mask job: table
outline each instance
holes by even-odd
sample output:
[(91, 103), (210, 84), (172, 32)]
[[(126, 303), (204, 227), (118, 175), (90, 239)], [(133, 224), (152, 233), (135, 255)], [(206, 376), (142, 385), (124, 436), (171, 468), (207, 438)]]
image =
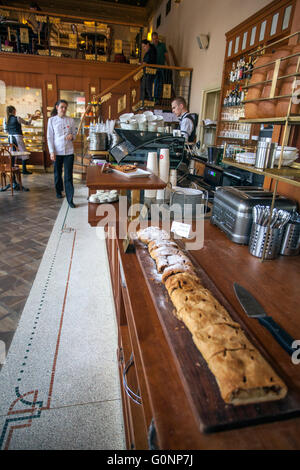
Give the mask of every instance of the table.
[[(153, 173), (148, 177), (143, 178), (139, 177), (133, 177), (129, 178), (121, 174), (115, 172), (107, 173), (102, 173), (100, 166), (96, 165), (94, 166), (88, 166), (87, 171), (86, 183), (89, 190), (89, 196), (99, 190), (110, 190), (115, 189), (120, 190), (122, 195), (126, 194), (127, 190), (131, 190), (131, 204), (138, 204), (140, 201), (140, 191), (148, 189), (164, 189), (168, 185)], [(98, 221), (96, 213), (97, 211), (97, 204), (89, 203), (88, 212), (88, 221), (91, 226), (96, 226)]]

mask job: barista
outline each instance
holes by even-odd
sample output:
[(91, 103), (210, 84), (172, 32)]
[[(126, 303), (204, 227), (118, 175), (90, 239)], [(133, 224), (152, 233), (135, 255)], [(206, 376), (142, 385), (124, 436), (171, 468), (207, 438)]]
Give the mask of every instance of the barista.
[(196, 129), (196, 124), (193, 116), (189, 113), (185, 99), (182, 97), (176, 97), (172, 102), (172, 111), (179, 119), (179, 124), (181, 133), (185, 140), (192, 143), (195, 139)]

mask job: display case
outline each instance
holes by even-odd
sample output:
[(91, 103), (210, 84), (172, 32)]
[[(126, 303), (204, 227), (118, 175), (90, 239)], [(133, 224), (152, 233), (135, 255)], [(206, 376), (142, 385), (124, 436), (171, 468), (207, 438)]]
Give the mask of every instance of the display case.
[(40, 118), (32, 121), (30, 125), (22, 124), (22, 129), (23, 137), (26, 148), (31, 154), (28, 163), (33, 165), (44, 166), (44, 155), (45, 145), (43, 116), (41, 112), (43, 108), (42, 103), (42, 90), (38, 88), (33, 88), (29, 86), (23, 87), (9, 86), (5, 86), (3, 92), (3, 99), (0, 105), (0, 143), (8, 143), (8, 135), (4, 130), (4, 119), (6, 115), (6, 106), (14, 106), (16, 110), (16, 115), (27, 121), (29, 115), (33, 115), (38, 111), (40, 115)]
[(44, 152), (44, 142), (45, 144), (43, 122), (41, 118), (37, 120), (32, 122), (32, 124), (27, 126), (26, 125), (22, 125), (23, 137), (26, 147), (29, 152)]

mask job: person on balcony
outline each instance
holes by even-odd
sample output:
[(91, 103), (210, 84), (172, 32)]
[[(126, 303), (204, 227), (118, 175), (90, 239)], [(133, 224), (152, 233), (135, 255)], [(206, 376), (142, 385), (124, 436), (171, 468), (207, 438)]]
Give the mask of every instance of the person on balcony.
[[(154, 86), (154, 97), (156, 102), (159, 101), (162, 96), (163, 90), (163, 83), (171, 83), (170, 70), (162, 69), (158, 69), (155, 77)], [(152, 43), (156, 49), (157, 55), (157, 65), (166, 65), (170, 66), (170, 62), (168, 52), (165, 43), (159, 41), (159, 37), (157, 32), (152, 32)]]
[(57, 198), (62, 198), (63, 183), (62, 178), (62, 169), (64, 165), (64, 183), (66, 196), (68, 203), (71, 208), (75, 208), (73, 201), (74, 190), (73, 181), (74, 148), (73, 143), (76, 137), (75, 121), (66, 115), (68, 104), (66, 100), (59, 100), (55, 105), (51, 113), (51, 116), (48, 121), (47, 136), (48, 147), (51, 159), (54, 163), (54, 180)]
[[(153, 86), (155, 75), (150, 73), (144, 73), (144, 74), (141, 80), (141, 99), (144, 100), (146, 99), (152, 101), (153, 97)], [(157, 64), (157, 53), (155, 47), (148, 40), (144, 39), (142, 42), (142, 49), (144, 53), (143, 62), (144, 65), (151, 64)]]

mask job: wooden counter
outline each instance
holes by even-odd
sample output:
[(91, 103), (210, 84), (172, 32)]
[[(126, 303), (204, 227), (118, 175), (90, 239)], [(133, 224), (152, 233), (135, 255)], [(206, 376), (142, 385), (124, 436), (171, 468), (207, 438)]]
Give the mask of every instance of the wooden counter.
[[(158, 449), (300, 449), (300, 438), (299, 434), (300, 418), (253, 426), (235, 430), (204, 434), (200, 432), (190, 401), (183, 384), (177, 364), (171, 352), (139, 263), (135, 253), (124, 253), (122, 241), (111, 237), (114, 228), (109, 228), (110, 238), (107, 238), (107, 244), (119, 332), (119, 365), (127, 445), (128, 448), (147, 449), (149, 445), (147, 437), (152, 418), (155, 425)], [(205, 221), (205, 241), (203, 250), (190, 252), (193, 258), (199, 262), (226, 298), (233, 306), (250, 329), (265, 346), (272, 357), (285, 372), (295, 387), (300, 390), (300, 365), (293, 365), (290, 358), (280, 347), (269, 333), (254, 319), (247, 318), (235, 297), (233, 289), (233, 282), (237, 281), (253, 293), (269, 314), (285, 328), (296, 339), (300, 339), (299, 305), (300, 257), (284, 257), (263, 263), (249, 254), (247, 247), (234, 244), (216, 227)], [(125, 391), (123, 377), (125, 366), (128, 366), (131, 355), (134, 361), (125, 376), (130, 388), (141, 397), (141, 405), (134, 402)]]
[(126, 177), (125, 175), (119, 174), (115, 172), (107, 173), (101, 173), (101, 167), (96, 165), (88, 167), (87, 172), (87, 185), (90, 190), (105, 189), (103, 190), (120, 189), (132, 190), (153, 189), (163, 189), (166, 187), (166, 183), (157, 176), (152, 173), (149, 177), (142, 178), (140, 177)]

